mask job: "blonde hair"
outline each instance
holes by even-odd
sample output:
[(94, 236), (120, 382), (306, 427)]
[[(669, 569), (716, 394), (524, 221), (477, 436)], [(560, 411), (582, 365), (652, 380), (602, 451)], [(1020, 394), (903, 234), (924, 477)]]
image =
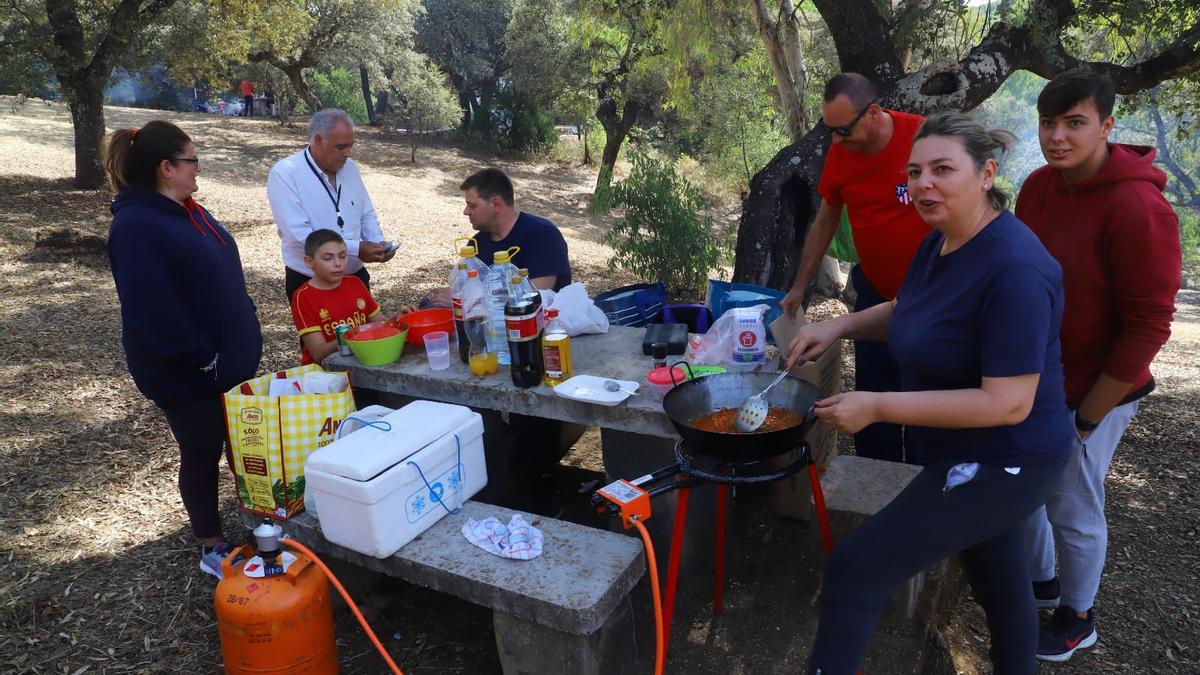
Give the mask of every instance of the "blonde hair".
[[(938, 136), (958, 139), (975, 164), (977, 171), (981, 171), (989, 158), (998, 161), (1016, 142), (1016, 137), (1010, 132), (1000, 129), (989, 129), (966, 114), (959, 112), (941, 112), (928, 117), (917, 132), (914, 141), (933, 136)], [(987, 193), (987, 197), (992, 208), (998, 211), (1006, 210), (1011, 198), (994, 183)]]

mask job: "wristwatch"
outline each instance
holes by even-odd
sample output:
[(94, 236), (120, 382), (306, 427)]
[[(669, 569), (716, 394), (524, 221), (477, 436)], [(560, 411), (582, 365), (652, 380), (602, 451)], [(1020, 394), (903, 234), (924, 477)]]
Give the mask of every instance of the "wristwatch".
[(1089, 432), (1089, 433), (1095, 430), (1098, 426), (1099, 422), (1087, 420), (1081, 417), (1079, 411), (1076, 409), (1074, 420), (1075, 427), (1080, 431)]

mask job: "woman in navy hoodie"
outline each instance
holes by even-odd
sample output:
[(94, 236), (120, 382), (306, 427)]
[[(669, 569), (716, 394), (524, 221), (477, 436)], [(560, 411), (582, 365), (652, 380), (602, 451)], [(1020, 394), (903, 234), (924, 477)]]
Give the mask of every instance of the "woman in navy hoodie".
[(141, 128), (115, 131), (108, 144), (104, 167), (117, 194), (111, 207), (114, 217), (109, 231), (108, 252), (121, 307), (123, 345), (130, 373), (140, 391), (163, 411), (181, 451), (179, 489), (194, 532), (201, 543), (200, 569), (219, 578), (219, 562), (228, 548), (221, 530), (218, 503), (219, 461), (225, 451), (226, 429), (221, 393), (256, 374), (262, 349), (261, 331), (254, 304), (248, 295), (237, 246), (230, 232), (192, 198), (201, 166), (190, 138), (174, 124), (154, 120)]

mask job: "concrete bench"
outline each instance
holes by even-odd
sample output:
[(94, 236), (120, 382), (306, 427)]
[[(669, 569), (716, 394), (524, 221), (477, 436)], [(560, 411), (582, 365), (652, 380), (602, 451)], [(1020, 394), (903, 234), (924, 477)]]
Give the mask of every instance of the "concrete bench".
[[(920, 466), (842, 455), (833, 460), (820, 480), (835, 541), (892, 501), (921, 471)], [(950, 558), (913, 577), (893, 595), (883, 613), (882, 622), (894, 625), (906, 625), (912, 628), (914, 663), (937, 663), (942, 650), (933, 635), (957, 600), (964, 586), (962, 574), (956, 558)]]
[(469, 500), (459, 513), (445, 517), (389, 558), (377, 559), (327, 542), (315, 517), (305, 513), (281, 524), (286, 532), (319, 553), (442, 592), (492, 609), (498, 653), (505, 673), (568, 673), (591, 674), (622, 672), (637, 662), (630, 592), (645, 573), (645, 560), (641, 542), (633, 537), (525, 513), (521, 514), (544, 533), (544, 554), (531, 561), (514, 561), (492, 555), (468, 543), (460, 531), (467, 518), (479, 520), (493, 515), (506, 522), (514, 511)]

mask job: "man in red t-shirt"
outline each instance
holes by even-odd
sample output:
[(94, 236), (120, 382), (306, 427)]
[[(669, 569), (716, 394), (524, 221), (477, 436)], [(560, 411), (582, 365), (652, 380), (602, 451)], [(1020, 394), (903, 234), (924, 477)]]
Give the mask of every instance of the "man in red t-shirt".
[(240, 84), (240, 89), (243, 99), (244, 107), (243, 116), (249, 117), (253, 116), (254, 96), (253, 84), (248, 80), (243, 79)]
[[(838, 229), (843, 205), (847, 210), (860, 262), (850, 273), (857, 296), (854, 312), (894, 299), (920, 242), (931, 230), (919, 216), (908, 194), (906, 168), (916, 133), (924, 120), (920, 116), (884, 109), (878, 103), (878, 90), (865, 76), (855, 73), (843, 73), (831, 79), (825, 86), (822, 123), (832, 131), (832, 143), (817, 189), (824, 200), (806, 237), (797, 275), (781, 306), (793, 318), (802, 304), (805, 291)], [(885, 342), (855, 340), (855, 389), (862, 391), (897, 391), (900, 387), (898, 368)], [(855, 434), (856, 452), (859, 456), (905, 462), (902, 429), (897, 425), (876, 423)]]
[(325, 229), (313, 230), (305, 242), (305, 263), (314, 271), (314, 276), (298, 288), (292, 296), (291, 308), (294, 323), (302, 342), (301, 364), (320, 363), (337, 348), (335, 328), (346, 323), (356, 327), (379, 315), (380, 309), (363, 282), (355, 275), (345, 275), (346, 247), (343, 239), (336, 231)]

